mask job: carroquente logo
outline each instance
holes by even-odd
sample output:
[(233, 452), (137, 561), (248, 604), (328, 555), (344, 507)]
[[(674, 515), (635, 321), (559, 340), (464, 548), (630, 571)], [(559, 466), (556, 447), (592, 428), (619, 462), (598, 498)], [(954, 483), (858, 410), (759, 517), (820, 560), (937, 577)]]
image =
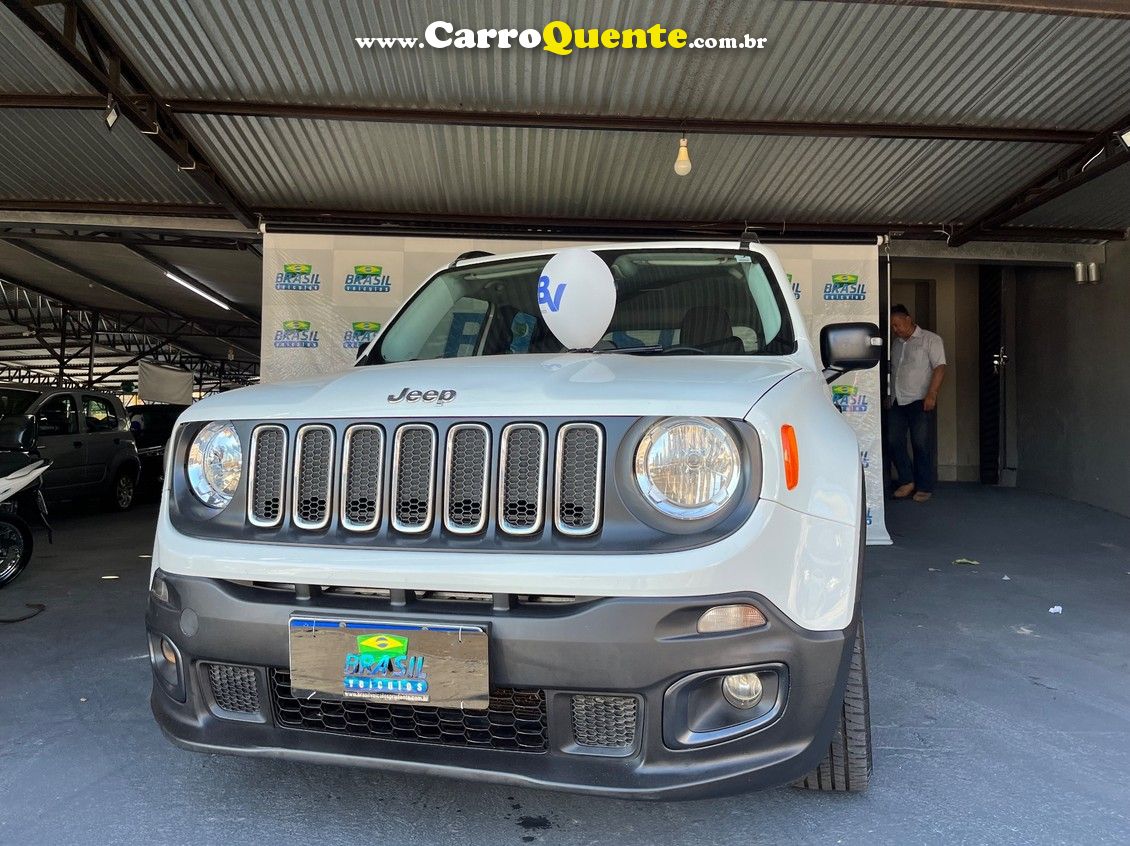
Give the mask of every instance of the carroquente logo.
[(459, 27), (447, 21), (434, 21), (428, 25), (422, 38), (411, 36), (356, 36), (355, 43), (362, 49), (412, 48), (459, 49), (509, 49), (515, 47), (530, 49), (540, 48), (560, 56), (569, 56), (576, 50), (601, 49), (765, 49), (769, 38), (747, 34), (724, 37), (692, 37), (684, 29), (654, 24), (648, 27), (606, 28), (575, 26), (565, 21), (555, 20), (544, 25), (542, 29), (488, 28), (472, 29)]

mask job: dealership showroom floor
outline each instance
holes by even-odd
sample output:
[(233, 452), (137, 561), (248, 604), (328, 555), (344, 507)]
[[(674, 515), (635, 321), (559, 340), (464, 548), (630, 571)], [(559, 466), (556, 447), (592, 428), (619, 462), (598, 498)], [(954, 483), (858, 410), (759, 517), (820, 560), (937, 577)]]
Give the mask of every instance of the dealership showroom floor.
[(0, 0), (0, 844), (591, 844), (1130, 845), (1130, 0)]
[(170, 746), (153, 722), (147, 700), (151, 680), (142, 621), (155, 509), (151, 504), (111, 520), (99, 512), (68, 512), (59, 519), (55, 546), (45, 548), (22, 579), (0, 594), (0, 618), (16, 617), (32, 602), (48, 606), (32, 620), (2, 627), (0, 721), (0, 843), (104, 843), (169, 842), (256, 844), (327, 837), (338, 843), (372, 843), (375, 832), (396, 832), (397, 843), (724, 843), (738, 842), (898, 844), (917, 843), (1125, 843), (1130, 821), (1122, 774), (1130, 770), (1130, 703), (1126, 697), (1130, 650), (1126, 613), (1130, 596), (1130, 519), (1038, 494), (947, 484), (931, 503), (893, 505), (889, 517), (896, 545), (868, 551), (864, 589), (875, 744), (875, 779), (866, 795), (822, 795), (788, 788), (713, 800), (655, 803), (588, 798), (517, 788), (286, 762), (193, 754)]

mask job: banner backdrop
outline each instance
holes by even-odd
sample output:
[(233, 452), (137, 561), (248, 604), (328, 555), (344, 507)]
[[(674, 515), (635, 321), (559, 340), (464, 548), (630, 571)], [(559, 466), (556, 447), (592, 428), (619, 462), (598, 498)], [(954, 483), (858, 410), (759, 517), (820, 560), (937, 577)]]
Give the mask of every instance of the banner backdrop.
[[(282, 234), (267, 232), (264, 237), (261, 381), (265, 383), (306, 378), (346, 371), (354, 362), (359, 346), (365, 345), (424, 280), (464, 251), (479, 250), (501, 253), (577, 246), (577, 242)], [(789, 276), (790, 286), (814, 340), (825, 323), (847, 320), (879, 320), (878, 249), (876, 245), (774, 245)], [(878, 368), (844, 375), (831, 388), (832, 398), (857, 434), (866, 479), (868, 544), (890, 544), (883, 513), (883, 470)]]

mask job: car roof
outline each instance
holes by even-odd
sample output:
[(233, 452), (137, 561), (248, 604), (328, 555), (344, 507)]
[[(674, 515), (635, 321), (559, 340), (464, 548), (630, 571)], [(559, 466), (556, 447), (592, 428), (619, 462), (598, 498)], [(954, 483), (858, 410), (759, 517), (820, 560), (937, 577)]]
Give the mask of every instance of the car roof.
[[(733, 240), (719, 241), (677, 241), (655, 241), (616, 243), (588, 244), (579, 242), (573, 246), (596, 252), (607, 250), (621, 251), (663, 249), (716, 249), (725, 250), (744, 249), (760, 253), (766, 252), (760, 244)], [(505, 260), (539, 257), (552, 254), (569, 247), (556, 247), (510, 253), (501, 253), (454, 260), (449, 267), (467, 267)]]

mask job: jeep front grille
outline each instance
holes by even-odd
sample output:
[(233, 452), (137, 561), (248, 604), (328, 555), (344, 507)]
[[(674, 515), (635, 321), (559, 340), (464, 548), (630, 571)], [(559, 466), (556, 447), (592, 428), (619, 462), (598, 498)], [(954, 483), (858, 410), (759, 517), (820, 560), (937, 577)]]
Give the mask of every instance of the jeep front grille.
[(343, 451), (341, 518), (342, 526), (350, 531), (359, 532), (373, 530), (379, 523), (381, 516), (384, 452), (384, 431), (380, 426), (369, 424), (355, 424), (346, 430)]
[(544, 481), (546, 466), (546, 435), (541, 425), (530, 423), (515, 423), (507, 426), (502, 432), (499, 510), (499, 521), (503, 532), (515, 535), (531, 535), (541, 530), (544, 513)]
[(316, 530), (324, 528), (329, 522), (333, 481), (334, 439), (334, 429), (322, 424), (311, 424), (300, 428), (297, 433), (294, 482), (294, 497), (292, 518), (295, 525), (301, 529)]
[(423, 424), (406, 424), (397, 428), (394, 441), (391, 520), (393, 527), (402, 533), (419, 534), (426, 532), (430, 527), (434, 510), (436, 443), (436, 432), (431, 426)]
[(443, 423), (365, 421), (346, 425), (311, 421), (290, 429), (275, 423), (258, 424), (252, 432), (247, 487), (247, 521), (257, 528), (282, 528), (284, 523), (303, 532), (333, 531), (335, 526), (354, 537), (380, 531), (424, 537), (442, 533), (452, 539), (491, 535), (518, 537), (537, 535), (550, 527), (570, 537), (596, 534), (602, 521), (605, 448), (603, 428), (592, 422), (567, 422), (555, 428), (529, 421), (492, 426), (478, 422)]
[(249, 486), (249, 522), (258, 527), (275, 527), (282, 521), (286, 458), (286, 430), (281, 426), (269, 424), (257, 427), (252, 434), (250, 450), (250, 463), (253, 481)]
[(556, 500), (556, 528), (565, 535), (587, 535), (595, 531), (599, 524), (601, 507), (603, 438), (602, 430), (593, 423), (571, 423), (561, 427), (557, 435)]
[(447, 530), (457, 534), (476, 534), (484, 528), (487, 517), (490, 462), (490, 434), (488, 429), (479, 423), (453, 425), (448, 431), (445, 470), (444, 499), (444, 525)]

